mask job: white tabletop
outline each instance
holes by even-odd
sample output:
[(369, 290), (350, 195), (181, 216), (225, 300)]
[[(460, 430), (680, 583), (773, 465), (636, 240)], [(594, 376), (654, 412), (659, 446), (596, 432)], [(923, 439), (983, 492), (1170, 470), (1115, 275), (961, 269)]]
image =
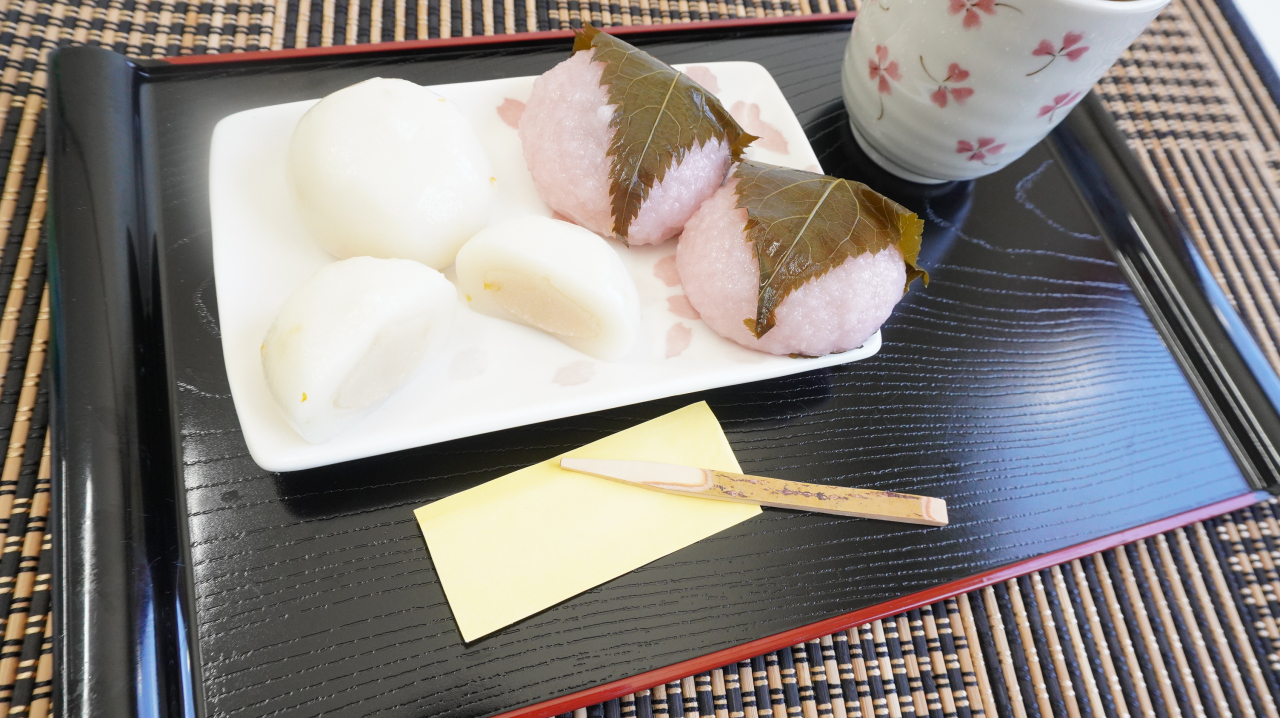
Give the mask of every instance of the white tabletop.
[(1280, 0), (1233, 0), (1274, 66), (1280, 69)]

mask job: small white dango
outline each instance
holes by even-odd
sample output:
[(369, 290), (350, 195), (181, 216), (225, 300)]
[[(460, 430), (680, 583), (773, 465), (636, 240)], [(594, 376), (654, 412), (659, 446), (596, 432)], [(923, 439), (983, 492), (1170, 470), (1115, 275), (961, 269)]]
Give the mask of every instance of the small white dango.
[(411, 260), (357, 257), (328, 264), (296, 289), (283, 304), (260, 349), (268, 389), (292, 426), (310, 443), (326, 442), (360, 420), (412, 377), (428, 353), (443, 344), (451, 329), (458, 301), (455, 287), (439, 272)]
[(290, 172), (301, 215), (322, 247), (338, 258), (361, 256), (412, 259), (441, 270), (451, 264), (459, 247), (486, 224), (495, 184), (488, 155), (466, 117), (454, 104), (426, 88), (404, 80), (376, 78), (337, 91), (317, 103), (297, 123), (289, 149)]
[(639, 328), (639, 301), (634, 283), (618, 255), (604, 239), (577, 225), (542, 217), (521, 217), (495, 224), (478, 233), (457, 255), (456, 270), (459, 286), (472, 309), (488, 315), (524, 324), (545, 331), (573, 348), (601, 360), (614, 360), (626, 355), (634, 343)]

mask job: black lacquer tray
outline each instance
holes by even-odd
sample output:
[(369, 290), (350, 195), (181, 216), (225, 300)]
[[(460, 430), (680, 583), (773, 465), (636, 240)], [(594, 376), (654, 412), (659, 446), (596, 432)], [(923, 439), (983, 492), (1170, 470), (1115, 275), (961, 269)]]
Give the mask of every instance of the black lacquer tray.
[[(567, 56), (566, 33), (233, 57), (200, 64), (136, 63), (96, 49), (65, 49), (53, 58), (50, 97), (51, 239), (56, 265), (55, 504), (57, 709), (60, 715), (355, 716), (541, 716), (690, 674), (1251, 502), (1277, 482), (1280, 384), (1131, 158), (1101, 105), (1089, 99), (1053, 136), (1007, 169), (976, 182), (925, 188), (896, 181), (869, 166), (852, 141), (840, 97), (839, 68), (851, 15), (777, 24), (738, 23), (637, 32), (629, 38), (668, 62), (752, 60), (767, 66), (784, 90), (828, 172), (868, 182), (928, 218), (923, 257), (933, 284), (910, 292), (886, 326), (880, 355), (854, 365), (618, 409), (295, 474), (266, 474), (246, 454), (223, 372), (212, 271), (207, 184), (209, 135), (218, 119), (247, 108), (318, 97), (369, 76), (396, 76), (428, 84), (540, 73)], [(773, 510), (469, 646), (460, 641), (411, 509), (699, 399), (711, 402), (746, 471), (806, 481), (901, 490), (945, 497), (952, 525), (928, 529)]]

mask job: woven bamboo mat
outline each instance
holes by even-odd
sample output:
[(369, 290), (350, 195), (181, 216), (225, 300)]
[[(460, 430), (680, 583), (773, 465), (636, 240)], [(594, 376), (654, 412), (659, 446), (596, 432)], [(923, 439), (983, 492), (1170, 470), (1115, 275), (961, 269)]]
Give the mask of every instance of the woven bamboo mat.
[[(576, 711), (577, 718), (839, 718), (881, 716), (1280, 716), (1280, 505), (1274, 501), (741, 663)], [(0, 165), (7, 168), (0, 200), (0, 294), (4, 306), (0, 319), (0, 435), (9, 437), (0, 477), (0, 530), (6, 538), (0, 560), (0, 715), (42, 717), (51, 715), (50, 539), (46, 531), (50, 482), (46, 353), (50, 318), (42, 224), (46, 202), (43, 117), (47, 55), (58, 45), (95, 44), (143, 57), (504, 33), (592, 24), (647, 24), (844, 11), (854, 0), (591, 0), (280, 0), (264, 3), (109, 0), (0, 0)], [(1150, 175), (1190, 229), (1212, 271), (1277, 368), (1280, 364), (1280, 114), (1213, 0), (1177, 0), (1097, 87)]]

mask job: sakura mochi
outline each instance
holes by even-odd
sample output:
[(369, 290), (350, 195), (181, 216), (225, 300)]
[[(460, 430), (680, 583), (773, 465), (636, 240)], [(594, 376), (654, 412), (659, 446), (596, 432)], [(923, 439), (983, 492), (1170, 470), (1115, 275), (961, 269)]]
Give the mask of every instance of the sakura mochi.
[(679, 72), (634, 47), (590, 26), (579, 32), (572, 56), (537, 79), (520, 121), (519, 133), (527, 166), (543, 201), (563, 216), (599, 234), (633, 244), (657, 244), (677, 235), (702, 202), (720, 187), (728, 168), (753, 138), (741, 130), (713, 95)]
[(291, 180), (301, 215), (320, 245), (337, 258), (360, 256), (412, 259), (440, 270), (449, 266), (461, 245), (486, 224), (495, 184), (488, 156), (465, 116), (454, 104), (426, 88), (404, 80), (376, 78), (345, 88), (325, 97), (302, 117), (293, 133), (289, 150)]
[(909, 281), (925, 274), (915, 266), (922, 224), (914, 215), (862, 185), (815, 174), (744, 162), (721, 188), (690, 219), (677, 246), (676, 267), (686, 296), (711, 330), (748, 348), (779, 355), (820, 356), (858, 348), (880, 328), (904, 293)]
[(456, 269), (459, 287), (470, 307), (478, 312), (540, 329), (583, 353), (605, 361), (616, 360), (627, 354), (636, 340), (640, 320), (639, 303), (634, 282), (614, 249), (603, 239), (582, 227), (544, 217), (522, 217), (495, 224), (478, 233), (457, 255)]
[(262, 366), (270, 393), (293, 428), (309, 442), (320, 443), (335, 437), (368, 414), (414, 375), (430, 351), (443, 343), (451, 331), (458, 297), (452, 284), (440, 272), (412, 260), (355, 257), (326, 265), (293, 292), (279, 311), (261, 346)]

